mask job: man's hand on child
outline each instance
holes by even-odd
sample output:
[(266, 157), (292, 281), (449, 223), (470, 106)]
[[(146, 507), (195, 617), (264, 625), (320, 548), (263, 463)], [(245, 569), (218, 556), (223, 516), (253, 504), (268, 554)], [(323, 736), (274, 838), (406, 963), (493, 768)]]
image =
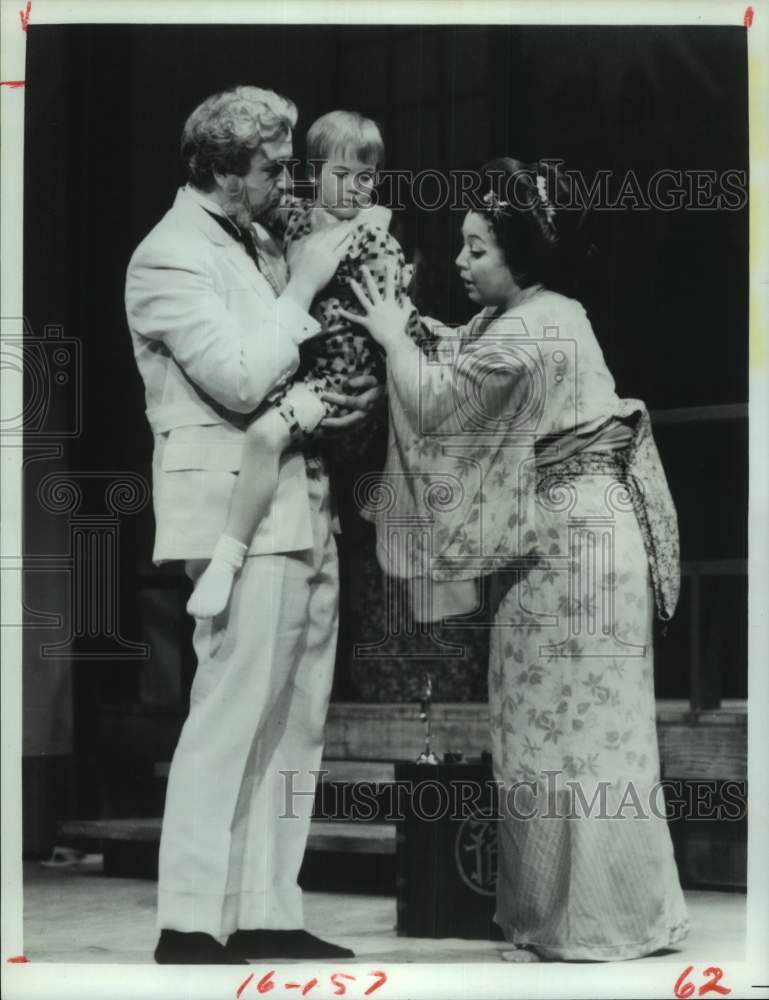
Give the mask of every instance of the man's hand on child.
[(290, 276), (288, 284), (283, 294), (291, 298), (304, 308), (309, 308), (314, 297), (327, 283), (335, 272), (351, 241), (351, 229), (349, 225), (343, 225), (314, 233), (295, 243), (290, 247), (287, 254)]
[(348, 411), (344, 416), (324, 418), (319, 425), (320, 429), (331, 433), (345, 431), (367, 419), (372, 412), (381, 404), (385, 394), (385, 387), (372, 375), (364, 374), (350, 378), (347, 383), (347, 388), (352, 392), (348, 394), (328, 391), (322, 393), (322, 398)]

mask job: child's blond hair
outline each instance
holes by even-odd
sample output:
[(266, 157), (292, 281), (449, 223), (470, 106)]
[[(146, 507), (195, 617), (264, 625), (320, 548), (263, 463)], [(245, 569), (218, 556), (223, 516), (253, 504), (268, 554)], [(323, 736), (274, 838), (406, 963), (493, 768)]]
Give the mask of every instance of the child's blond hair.
[(333, 153), (345, 155), (354, 155), (360, 162), (378, 169), (384, 164), (384, 145), (380, 128), (377, 122), (356, 112), (338, 110), (327, 113), (316, 120), (310, 127), (307, 134), (307, 157), (309, 161), (323, 162), (328, 160)]

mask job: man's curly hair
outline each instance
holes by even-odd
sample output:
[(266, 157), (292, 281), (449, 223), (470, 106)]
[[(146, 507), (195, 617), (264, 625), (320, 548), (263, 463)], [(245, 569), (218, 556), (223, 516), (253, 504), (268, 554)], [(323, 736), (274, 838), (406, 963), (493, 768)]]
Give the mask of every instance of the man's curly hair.
[(192, 112), (184, 126), (181, 142), (181, 155), (186, 165), (190, 184), (202, 190), (210, 190), (214, 185), (214, 172), (243, 176), (248, 172), (252, 158), (264, 142), (274, 141), (291, 132), (297, 121), (297, 109), (292, 101), (271, 91), (251, 86), (240, 86), (210, 96)]

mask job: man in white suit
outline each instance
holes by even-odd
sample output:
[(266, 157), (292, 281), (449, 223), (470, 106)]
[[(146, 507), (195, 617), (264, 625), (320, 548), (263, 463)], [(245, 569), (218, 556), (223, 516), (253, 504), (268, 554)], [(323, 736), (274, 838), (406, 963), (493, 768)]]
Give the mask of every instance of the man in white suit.
[[(235, 963), (265, 957), (352, 957), (352, 952), (316, 938), (303, 929), (302, 899), (297, 880), (309, 830), (312, 795), (299, 795), (286, 810), (286, 770), (295, 789), (312, 789), (311, 772), (319, 767), (336, 649), (339, 572), (330, 516), (328, 481), (322, 463), (293, 450), (283, 458), (276, 497), (254, 537), (236, 581), (229, 609), (215, 619), (195, 621), (194, 646), (198, 662), (188, 713), (170, 769), (160, 849), (156, 962)], [(270, 91), (239, 87), (208, 99), (190, 115), (181, 140), (189, 178), (170, 210), (136, 249), (127, 272), (126, 307), (138, 366), (146, 387), (147, 415), (154, 434), (153, 493), (156, 522), (155, 561), (182, 560), (193, 581), (201, 574), (223, 529), (240, 460), (245, 420), (298, 368), (300, 343), (320, 331), (307, 309), (334, 272), (345, 246), (338, 233), (328, 229), (299, 245), (289, 271), (268, 231), (259, 224), (277, 205), (288, 184), (283, 160), (291, 158), (296, 106)], [(354, 411), (335, 422), (351, 426), (377, 401), (378, 387), (358, 394)]]

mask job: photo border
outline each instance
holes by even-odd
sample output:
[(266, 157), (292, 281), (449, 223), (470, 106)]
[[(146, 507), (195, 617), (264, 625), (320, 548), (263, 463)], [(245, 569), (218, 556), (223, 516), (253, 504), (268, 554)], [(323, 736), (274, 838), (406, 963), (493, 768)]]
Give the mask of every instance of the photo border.
[[(132, 0), (70, 0), (31, 0), (30, 24), (94, 23), (257, 24), (293, 23), (510, 24), (745, 25), (748, 36), (750, 181), (749, 542), (748, 867), (746, 961), (722, 961), (714, 954), (734, 997), (769, 996), (769, 856), (766, 833), (769, 817), (769, 729), (764, 718), (769, 698), (769, 230), (769, 4), (702, 0), (695, 2), (542, 2), (456, 2), (421, 0), (334, 2), (330, 0), (295, 0), (279, 4), (263, 0)], [(21, 727), (22, 629), (0, 629), (0, 661), (2, 665), (2, 996), (9, 998), (128, 998), (183, 997), (207, 999), (233, 997), (244, 975), (240, 968), (166, 967), (125, 965), (13, 962), (23, 954), (23, 911), (21, 849)], [(688, 964), (685, 946), (666, 963), (566, 964), (449, 963), (385, 964), (389, 982), (378, 995), (384, 1000), (417, 1000), (430, 997), (498, 1000), (523, 996), (627, 997), (673, 996), (676, 977)], [(4, 317), (3, 335), (14, 317), (22, 317), (22, 238), (25, 48), (23, 0), (0, 0), (2, 133), (0, 251), (2, 263), (0, 317)], [(22, 492), (21, 481), (23, 448), (4, 442), (0, 456), (0, 550), (7, 555), (21, 557)], [(2, 589), (2, 621), (21, 620), (21, 574), (5, 574)], [(4, 413), (22, 412), (22, 374), (3, 369), (0, 396)], [(274, 965), (277, 978), (296, 975), (298, 965)], [(354, 961), (343, 966), (362, 976), (371, 964)], [(697, 976), (703, 963), (694, 962)]]

